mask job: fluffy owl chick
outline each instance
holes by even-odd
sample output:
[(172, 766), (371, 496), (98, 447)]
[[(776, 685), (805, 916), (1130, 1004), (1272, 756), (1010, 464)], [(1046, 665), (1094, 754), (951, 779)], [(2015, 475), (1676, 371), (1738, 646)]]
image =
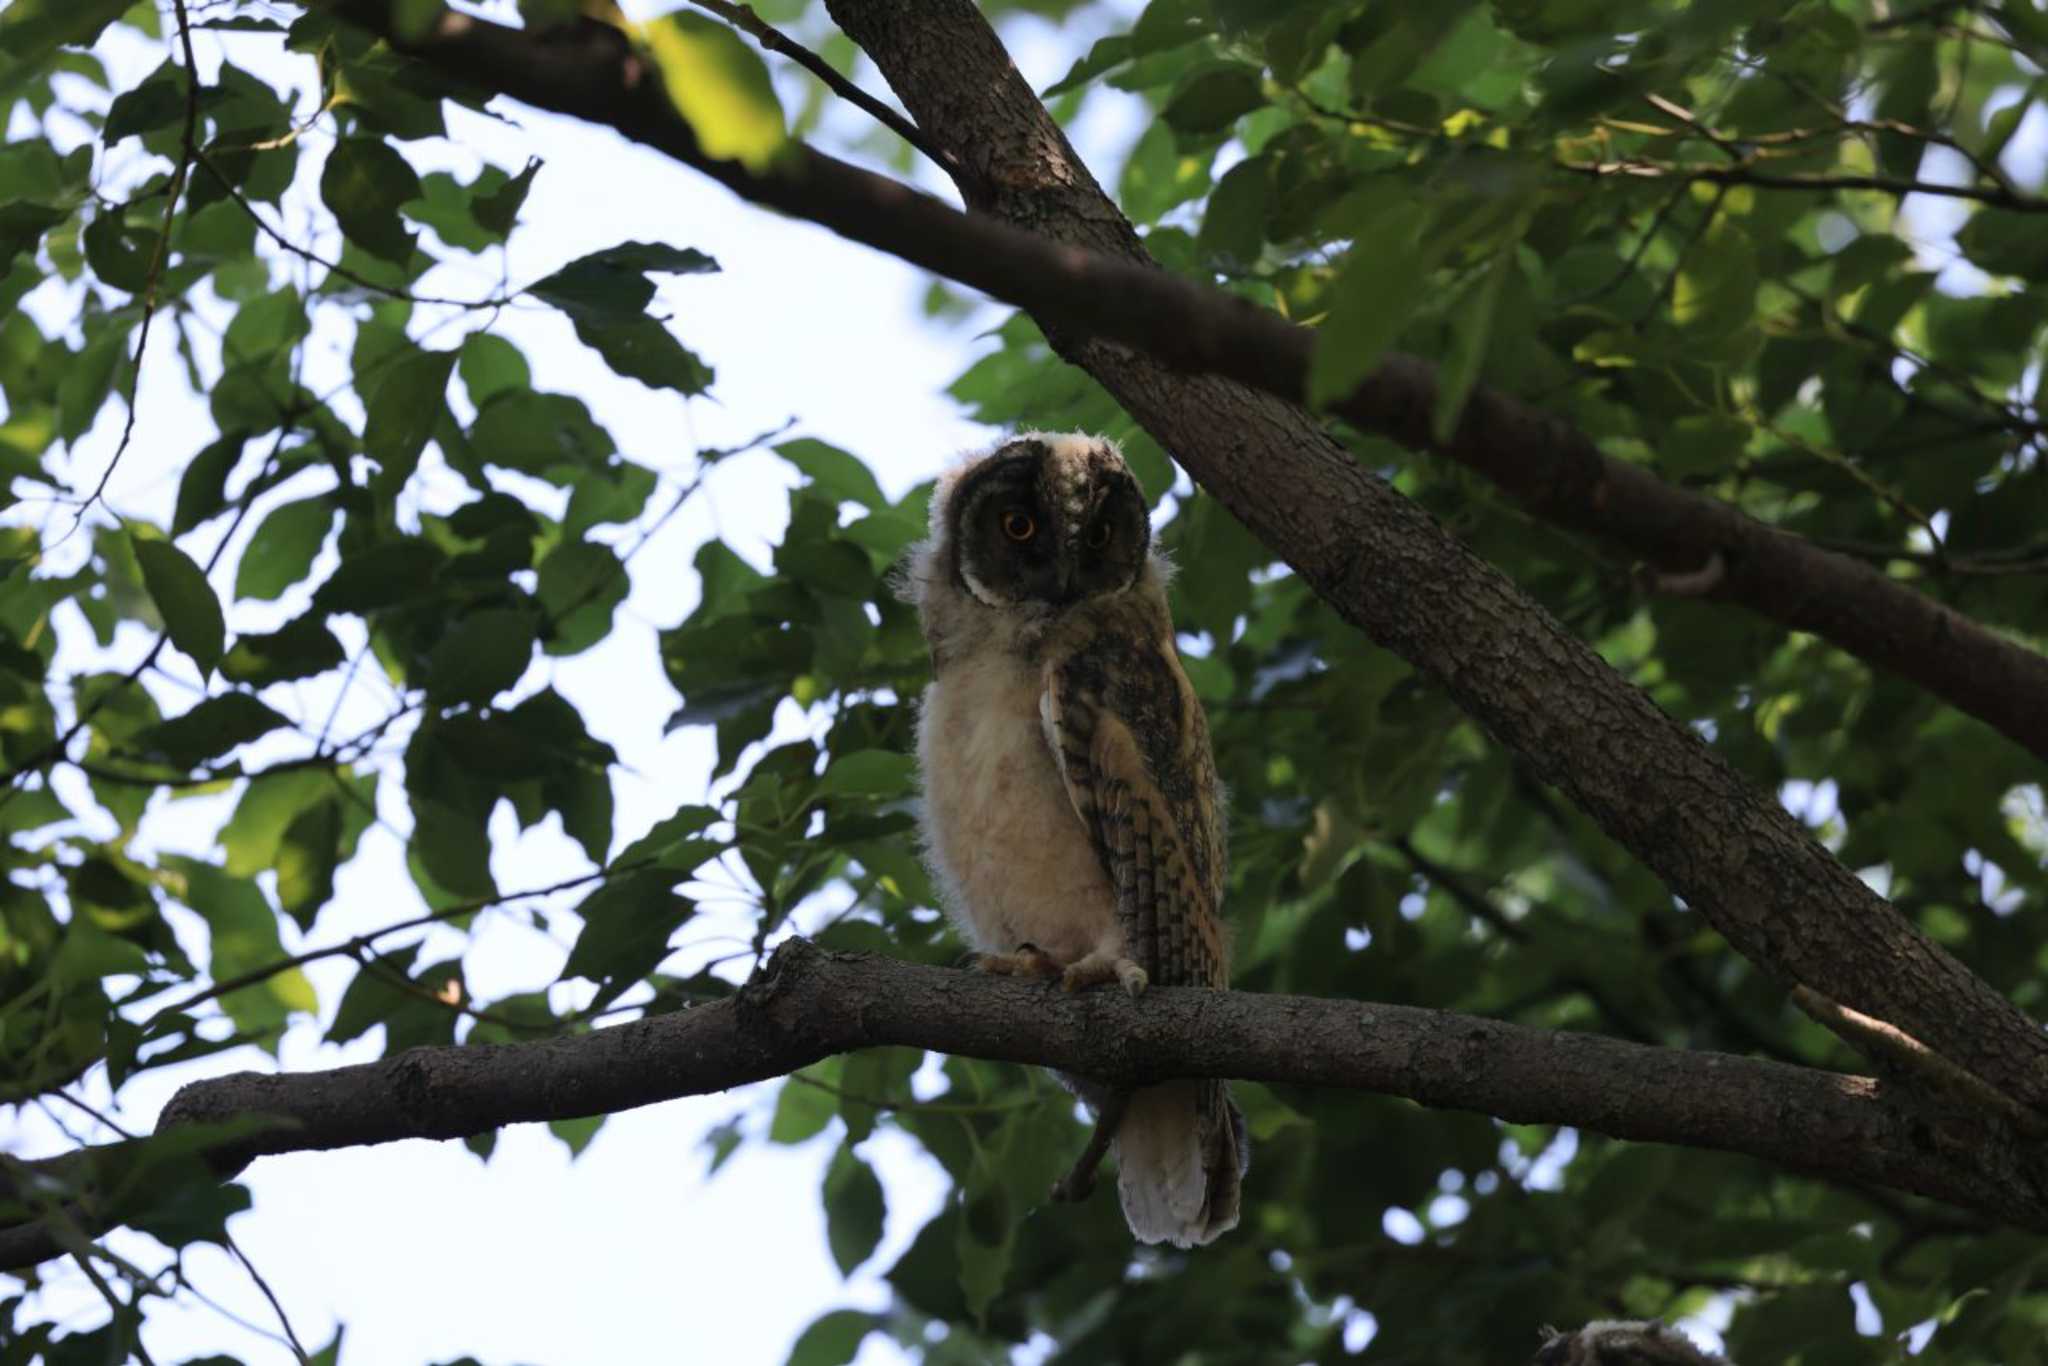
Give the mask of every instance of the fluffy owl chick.
[[(1177, 656), (1166, 594), (1167, 564), (1153, 551), (1145, 500), (1113, 442), (1087, 435), (1027, 433), (944, 474), (934, 498), (930, 538), (913, 549), (902, 588), (920, 614), (935, 673), (919, 712), (926, 851), (949, 910), (989, 971), (1059, 974), (1069, 990), (1113, 980), (1136, 995), (1148, 983), (1225, 987), (1228, 954), (1219, 914), (1225, 871), (1222, 805), (1204, 715)], [(1121, 1203), (1136, 1238), (1186, 1247), (1208, 1242), (1237, 1224), (1240, 1180), (1249, 1163), (1243, 1120), (1220, 1081), (1178, 1081), (1133, 1093), (1115, 1135)]]

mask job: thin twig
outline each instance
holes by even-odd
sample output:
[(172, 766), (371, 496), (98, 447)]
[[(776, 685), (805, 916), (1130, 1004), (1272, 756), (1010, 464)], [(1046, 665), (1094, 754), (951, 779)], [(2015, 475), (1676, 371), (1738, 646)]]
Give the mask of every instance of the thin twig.
[(1628, 177), (1647, 179), (1667, 179), (1809, 192), (1874, 191), (1902, 198), (1914, 194), (1965, 199), (2020, 213), (2048, 214), (2048, 198), (2017, 194), (2006, 190), (1870, 174), (1818, 173), (1774, 173), (1757, 169), (1753, 157), (1735, 165), (1675, 162), (1633, 157), (1596, 161), (1558, 160), (1559, 169), (1596, 178)]
[(96, 1108), (58, 1087), (47, 1093), (81, 1111), (104, 1127), (125, 1139), (133, 1139), (135, 1135)]
[(500, 295), (478, 300), (471, 300), (418, 294), (376, 282), (334, 261), (330, 261), (289, 239), (284, 233), (270, 225), (232, 182), (202, 153), (196, 153), (196, 160), (217, 182), (222, 190), (241, 208), (256, 227), (282, 249), (360, 287), (391, 298), (422, 305), (449, 306), (469, 311), (501, 308), (513, 302), (511, 297)]
[(140, 1027), (146, 1035), (159, 1021), (221, 996), (264, 982), (278, 974), (333, 957), (359, 955), (385, 936), (454, 919), (518, 901), (548, 896), (650, 865), (632, 864), (601, 869), (546, 886), (458, 904), (361, 934), (340, 943), (294, 955), (248, 971), (212, 985), (155, 1011)]
[(121, 438), (92, 491), (79, 507), (66, 537), (76, 532), (90, 508), (102, 498), (134, 435), (143, 360), (158, 304), (158, 291), (168, 259), (176, 214), (198, 152), (197, 139), (200, 76), (190, 34), (190, 25), (185, 0), (172, 0), (185, 67), (187, 89), (180, 155), (167, 186), (163, 222), (144, 285), (142, 315), (131, 368), (128, 399)]
[(252, 1261), (230, 1235), (225, 1240), (226, 1248), (242, 1266), (268, 1302), (279, 1322), (286, 1340), (302, 1366), (310, 1366), (310, 1357), (294, 1329), (279, 1299)]
[(837, 95), (860, 108), (895, 133), (942, 170), (948, 163), (939, 151), (910, 120), (847, 79), (822, 58), (762, 20), (749, 5), (722, 0), (690, 0), (695, 6), (718, 16), (753, 37), (764, 48), (781, 54), (809, 71)]
[(1887, 1064), (1949, 1096), (2002, 1116), (2031, 1138), (2048, 1137), (2048, 1120), (1968, 1071), (1893, 1024), (1841, 1004), (1803, 984), (1792, 988), (1791, 999), (1801, 1010), (1835, 1034), (1859, 1054), (1880, 1066)]

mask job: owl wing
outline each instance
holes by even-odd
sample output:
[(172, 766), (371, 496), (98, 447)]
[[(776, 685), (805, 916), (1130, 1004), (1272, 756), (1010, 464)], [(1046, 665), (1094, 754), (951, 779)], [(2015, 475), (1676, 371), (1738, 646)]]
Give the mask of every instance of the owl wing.
[(1225, 870), (1218, 787), (1203, 712), (1169, 639), (1137, 640), (1117, 633), (1047, 662), (1041, 710), (1066, 789), (1115, 890), (1125, 954), (1160, 985), (1227, 986), (1228, 954), (1219, 912)]

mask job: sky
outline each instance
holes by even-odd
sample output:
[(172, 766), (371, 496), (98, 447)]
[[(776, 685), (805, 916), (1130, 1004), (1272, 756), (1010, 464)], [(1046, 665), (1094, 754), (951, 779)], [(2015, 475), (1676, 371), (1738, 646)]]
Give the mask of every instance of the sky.
[[(424, 1142), (264, 1159), (243, 1175), (255, 1205), (229, 1227), (311, 1351), (346, 1323), (343, 1363), (480, 1362), (547, 1365), (675, 1359), (776, 1364), (815, 1315), (835, 1307), (886, 1308), (885, 1271), (935, 1209), (945, 1181), (914, 1144), (884, 1127), (862, 1147), (891, 1199), (884, 1241), (861, 1275), (844, 1284), (827, 1251), (818, 1192), (838, 1127), (796, 1149), (747, 1142), (715, 1177), (707, 1177), (706, 1130), (739, 1114), (751, 1134), (765, 1133), (774, 1083), (613, 1116), (577, 1160), (542, 1126), (508, 1128), (486, 1164), (458, 1143)], [(610, 133), (498, 102), (511, 123), (447, 109), (452, 143), (408, 147), (421, 170), (544, 162), (512, 242), (506, 277), (531, 281), (586, 253), (632, 239), (695, 247), (720, 260), (722, 273), (665, 282), (658, 303), (678, 337), (718, 368), (711, 396), (690, 401), (613, 376), (552, 310), (515, 306), (492, 326), (525, 349), (539, 387), (584, 397), (629, 458), (669, 475), (653, 507), (696, 471), (696, 450), (736, 445), (783, 423), (864, 456), (892, 498), (996, 434), (965, 420), (942, 391), (984, 348), (972, 333), (929, 325), (918, 306), (929, 279), (892, 259), (746, 206), (715, 185)], [(678, 700), (660, 672), (654, 633), (681, 620), (697, 599), (691, 554), (714, 534), (762, 565), (781, 528), (793, 472), (769, 455), (729, 459), (632, 560), (632, 591), (607, 642), (572, 660), (538, 662), (520, 688), (558, 687), (620, 753), (616, 849), (680, 805), (705, 800), (712, 760), (706, 732), (661, 733)], [(185, 1259), (196, 1297), (150, 1301), (144, 1344), (163, 1363), (221, 1352), (266, 1365), (294, 1360), (259, 1289), (227, 1253), (200, 1246)], [(167, 522), (182, 466), (213, 432), (158, 332), (143, 368), (136, 441), (119, 463), (107, 497), (122, 514)], [(287, 951), (319, 947), (417, 912), (418, 900), (399, 857), (409, 820), (402, 794), (387, 783), (381, 816), (310, 935), (285, 934)], [(545, 934), (517, 915), (485, 916), (464, 959), (471, 994), (483, 1000), (553, 982), (577, 922), (554, 914)], [(127, 1129), (146, 1133), (177, 1086), (203, 1075), (273, 1065), (252, 1049), (134, 1079), (114, 1106), (101, 1073), (77, 1093)], [(542, 886), (589, 867), (551, 820), (523, 835), (501, 810), (493, 869), (501, 888)], [(310, 967), (324, 1021), (292, 1028), (276, 1065), (302, 1071), (375, 1058), (378, 1034), (340, 1048), (318, 1041), (353, 968), (342, 959)], [(1025, 76), (1043, 89), (1101, 32), (1022, 21), (1004, 31)], [(153, 847), (205, 854), (233, 799), (203, 798), (157, 807), (143, 837)], [(26, 1158), (113, 1136), (79, 1114), (22, 1110), (0, 1146)], [(1075, 138), (1097, 171), (1113, 172), (1138, 127), (1130, 96), (1099, 95)], [(279, 228), (331, 259), (339, 244), (308, 209), (327, 137), (313, 134)], [(706, 911), (681, 931), (673, 971), (725, 950), (752, 923), (705, 891)], [(105, 1306), (69, 1263), (52, 1266), (44, 1311), (82, 1328), (104, 1319)], [(228, 36), (237, 65), (291, 82), (311, 108), (311, 65), (278, 63), (273, 38)], [(105, 416), (67, 458), (73, 486), (91, 487), (119, 441), (118, 417)], [(474, 298), (498, 287), (496, 257), (434, 273), (419, 290)], [(319, 327), (308, 347), (311, 388), (344, 377), (349, 328)], [(383, 716), (389, 691), (367, 669), (338, 707), (338, 734)], [(159, 56), (117, 31), (97, 49), (121, 86), (143, 77)], [(268, 630), (304, 606), (304, 594), (230, 607), (232, 629)], [(478, 324), (475, 315), (419, 309), (412, 332), (441, 349)], [(189, 705), (198, 677), (174, 657), (170, 676), (151, 685), (168, 712)], [(71, 298), (48, 285), (25, 304), (48, 329), (68, 324)], [(153, 1239), (124, 1231), (108, 1244), (148, 1268), (166, 1260)], [(425, 505), (453, 500), (454, 476), (427, 468)], [(9, 514), (65, 529), (70, 513), (26, 503)], [(131, 664), (149, 645), (139, 628), (116, 640), (114, 658)], [(891, 1343), (870, 1336), (862, 1366), (901, 1359)], [(171, 913), (188, 949), (205, 943), (194, 916)], [(318, 718), (335, 696), (308, 687), (300, 714)], [(269, 497), (274, 503), (320, 491), (316, 474)], [(211, 69), (223, 35), (198, 34), (199, 61)], [(778, 71), (790, 109), (809, 77)], [(428, 938), (425, 962), (461, 941), (443, 931)], [(859, 132), (858, 114), (840, 111), (830, 127)], [(211, 531), (184, 542), (203, 558)], [(921, 184), (954, 198), (933, 172)], [(57, 555), (85, 553), (82, 534)]]

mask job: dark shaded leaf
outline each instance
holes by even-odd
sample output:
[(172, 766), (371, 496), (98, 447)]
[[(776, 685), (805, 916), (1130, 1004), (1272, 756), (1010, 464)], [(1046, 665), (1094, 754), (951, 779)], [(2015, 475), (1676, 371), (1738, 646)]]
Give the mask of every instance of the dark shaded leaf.
[(535, 640), (535, 624), (531, 613), (512, 609), (495, 609), (471, 613), (453, 625), (431, 654), (424, 683), (429, 699), (444, 705), (459, 702), (486, 703), (518, 681), (530, 663)]
[(221, 657), (225, 639), (225, 627), (220, 605), (201, 568), (171, 542), (134, 538), (133, 547), (147, 591), (162, 616), (170, 641), (196, 663), (203, 674), (211, 674)]
[(285, 718), (247, 692), (231, 692), (205, 699), (191, 710), (136, 735), (129, 743), (137, 753), (161, 757), (178, 767), (191, 768), (218, 757), (239, 746), (289, 724)]
[(320, 181), (321, 197), (349, 239), (376, 256), (401, 264), (413, 254), (414, 238), (400, 223), (399, 206), (420, 196), (421, 186), (418, 175), (398, 152), (380, 138), (346, 137), (337, 142), (329, 153)]

